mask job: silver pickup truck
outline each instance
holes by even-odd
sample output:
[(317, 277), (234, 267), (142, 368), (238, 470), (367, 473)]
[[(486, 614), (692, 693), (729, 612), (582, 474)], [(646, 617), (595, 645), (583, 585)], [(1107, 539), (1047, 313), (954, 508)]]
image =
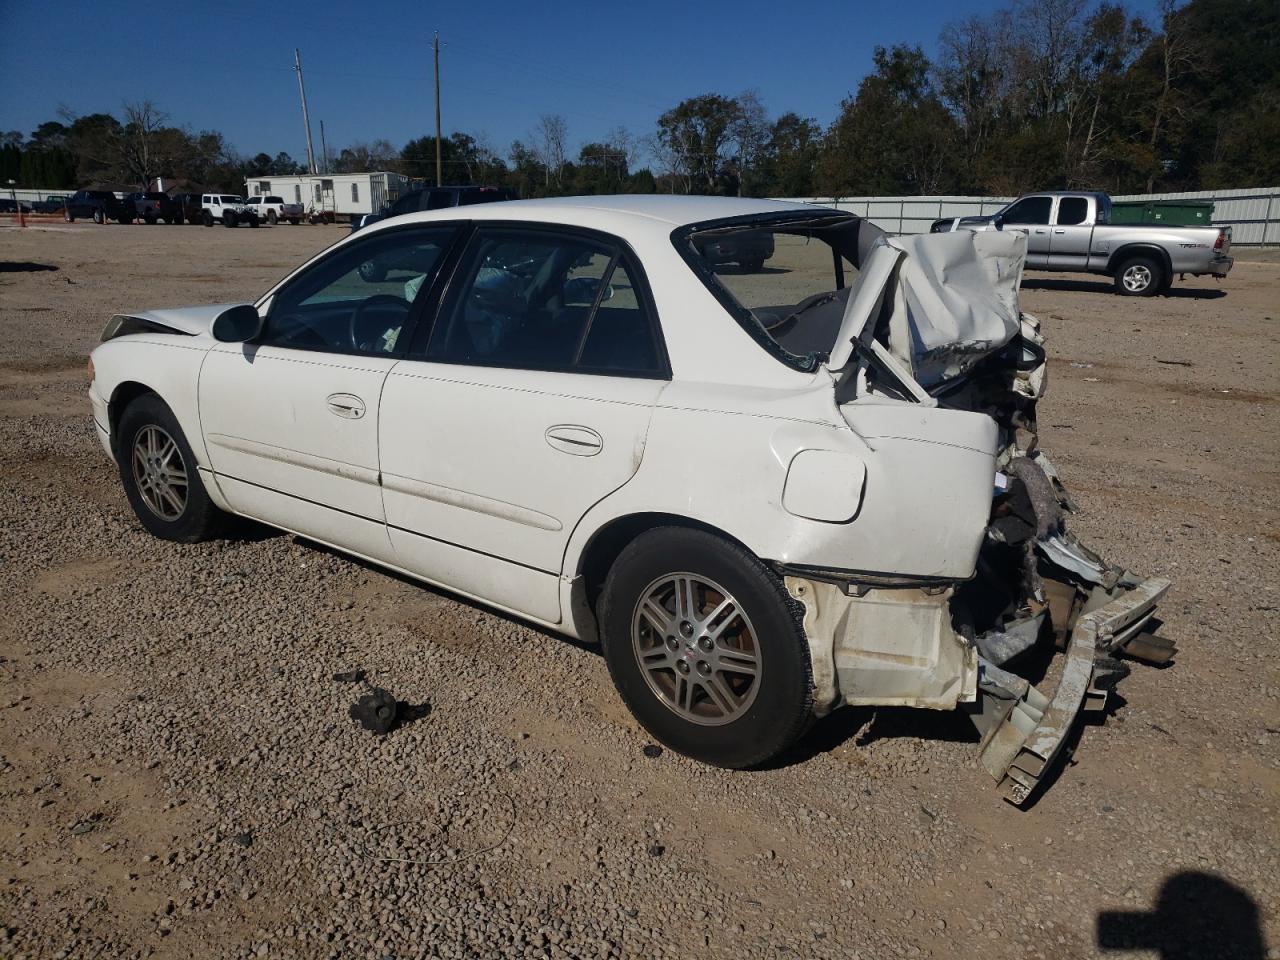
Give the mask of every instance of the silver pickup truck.
[(1230, 227), (1171, 226), (1160, 224), (1110, 224), (1112, 201), (1106, 193), (1050, 191), (1024, 195), (991, 216), (938, 219), (930, 231), (1013, 229), (1028, 233), (1027, 267), (1042, 270), (1098, 273), (1113, 277), (1116, 293), (1128, 296), (1151, 296), (1168, 291), (1175, 275), (1202, 275), (1225, 276), (1232, 268)]

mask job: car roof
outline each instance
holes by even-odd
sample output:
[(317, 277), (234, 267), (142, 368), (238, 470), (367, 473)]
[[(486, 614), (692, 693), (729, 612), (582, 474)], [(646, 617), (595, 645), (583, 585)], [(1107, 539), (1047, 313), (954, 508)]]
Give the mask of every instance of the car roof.
[[(611, 215), (636, 222), (661, 223), (673, 227), (726, 218), (785, 212), (789, 210), (835, 212), (829, 208), (796, 202), (743, 198), (705, 196), (636, 194), (632, 195), (598, 195), (526, 200), (498, 201), (467, 207), (465, 217), (471, 219), (524, 220), (571, 223), (585, 213)], [(410, 214), (382, 222), (388, 224), (403, 223), (409, 220), (458, 219), (458, 207)]]

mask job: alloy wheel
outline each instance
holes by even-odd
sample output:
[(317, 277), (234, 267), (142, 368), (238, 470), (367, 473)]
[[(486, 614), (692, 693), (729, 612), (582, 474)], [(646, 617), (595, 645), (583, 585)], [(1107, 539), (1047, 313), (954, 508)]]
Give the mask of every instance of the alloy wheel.
[(138, 431), (133, 444), (132, 461), (133, 477), (141, 498), (151, 512), (165, 521), (177, 520), (186, 509), (188, 492), (188, 479), (181, 453), (174, 439), (161, 427), (151, 424)]
[(752, 623), (740, 603), (724, 588), (708, 578), (689, 573), (675, 573), (656, 579), (642, 592), (633, 612), (631, 630), (633, 651), (650, 690), (668, 708), (687, 721), (708, 726), (722, 725), (738, 719), (754, 703), (761, 681), (760, 649)]
[(1127, 290), (1134, 293), (1144, 291), (1152, 283), (1152, 273), (1149, 267), (1144, 264), (1139, 263), (1131, 265), (1124, 270), (1122, 281)]

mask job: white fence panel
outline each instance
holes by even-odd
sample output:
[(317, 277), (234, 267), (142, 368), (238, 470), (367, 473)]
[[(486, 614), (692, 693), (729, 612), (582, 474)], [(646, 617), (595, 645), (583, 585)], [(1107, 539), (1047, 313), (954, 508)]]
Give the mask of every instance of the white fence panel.
[[(777, 198), (832, 207), (864, 217), (887, 231), (899, 233), (926, 233), (934, 220), (953, 217), (990, 215), (1015, 199), (1011, 197), (954, 196), (924, 197)], [(1113, 200), (1121, 202), (1163, 200), (1199, 200), (1214, 202), (1213, 224), (1232, 227), (1233, 245), (1280, 245), (1280, 187), (1224, 190), (1114, 196)]]

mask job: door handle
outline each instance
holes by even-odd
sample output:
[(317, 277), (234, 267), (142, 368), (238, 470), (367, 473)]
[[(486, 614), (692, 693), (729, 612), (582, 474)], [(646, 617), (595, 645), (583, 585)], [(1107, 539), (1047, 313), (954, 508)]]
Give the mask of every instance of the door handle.
[(326, 399), (327, 406), (330, 412), (338, 416), (348, 419), (359, 419), (364, 416), (366, 408), (362, 399), (354, 395), (346, 393), (337, 393), (329, 395)]
[(590, 428), (576, 425), (555, 425), (547, 429), (544, 436), (548, 444), (561, 452), (577, 456), (594, 456), (602, 450), (603, 440), (599, 433)]
[(1055, 228), (1054, 233), (1058, 235), (1065, 234), (1065, 229), (1056, 229)]

